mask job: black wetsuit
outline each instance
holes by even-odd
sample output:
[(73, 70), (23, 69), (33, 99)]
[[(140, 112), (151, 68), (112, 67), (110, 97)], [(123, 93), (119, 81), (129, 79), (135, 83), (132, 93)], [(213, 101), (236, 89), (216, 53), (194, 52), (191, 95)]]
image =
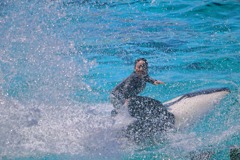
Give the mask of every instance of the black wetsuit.
[(119, 84), (112, 90), (110, 98), (111, 100), (112, 105), (113, 103), (114, 108), (118, 109), (124, 104), (126, 99), (132, 98), (137, 96), (139, 93), (143, 91), (146, 86), (146, 82), (148, 82), (154, 84), (155, 81), (157, 81), (153, 79), (147, 75), (142, 78), (139, 77), (135, 71), (133, 73)]

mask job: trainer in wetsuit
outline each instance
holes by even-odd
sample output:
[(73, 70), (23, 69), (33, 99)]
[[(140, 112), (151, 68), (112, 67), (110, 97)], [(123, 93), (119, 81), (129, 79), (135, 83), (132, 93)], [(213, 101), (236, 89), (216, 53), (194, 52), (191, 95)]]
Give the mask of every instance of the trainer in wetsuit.
[(150, 78), (148, 74), (148, 64), (147, 60), (143, 58), (140, 58), (135, 61), (134, 71), (135, 70), (131, 75), (124, 80), (113, 89), (110, 96), (110, 100), (113, 105), (115, 109), (112, 111), (112, 115), (116, 115), (117, 114), (117, 110), (123, 106), (127, 106), (129, 101), (131, 98), (136, 96), (141, 92), (143, 91), (146, 86), (146, 82), (152, 83), (152, 84), (156, 85), (160, 84), (164, 84), (164, 82)]

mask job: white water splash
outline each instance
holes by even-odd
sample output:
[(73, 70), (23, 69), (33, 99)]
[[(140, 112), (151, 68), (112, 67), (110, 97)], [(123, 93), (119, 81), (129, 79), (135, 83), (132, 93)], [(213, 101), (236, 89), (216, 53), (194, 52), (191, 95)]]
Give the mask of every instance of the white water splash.
[[(123, 152), (121, 142), (119, 142), (118, 136), (120, 129), (113, 127), (114, 121), (110, 116), (108, 109), (110, 105), (103, 104), (96, 106), (83, 105), (79, 106), (78, 105), (68, 106), (50, 106), (34, 104), (24, 105), (20, 104), (18, 101), (8, 100), (2, 97), (0, 105), (0, 126), (1, 128), (0, 133), (1, 137), (0, 144), (0, 157), (6, 156), (11, 157), (35, 156), (47, 154), (62, 154), (66, 153), (72, 155), (78, 155), (92, 157), (101, 155), (107, 157), (118, 156), (124, 153)], [(101, 107), (102, 111), (101, 113), (94, 109), (96, 107)]]

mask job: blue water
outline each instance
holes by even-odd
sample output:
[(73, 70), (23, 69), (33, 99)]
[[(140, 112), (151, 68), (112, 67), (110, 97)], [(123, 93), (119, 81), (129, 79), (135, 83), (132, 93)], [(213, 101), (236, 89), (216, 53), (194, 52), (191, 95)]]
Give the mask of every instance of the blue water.
[[(169, 159), (173, 160), (190, 159), (191, 155), (206, 152), (214, 153), (211, 159), (229, 159), (229, 147), (240, 146), (240, 43), (240, 0), (217, 0), (213, 1), (181, 0), (166, 1), (130, 0), (116, 1), (92, 0), (86, 1), (82, 0), (45, 0), (41, 1), (33, 0), (20, 1), (16, 0), (1, 0), (0, 5), (0, 115), (0, 159), (32, 160), (39, 159), (55, 160), (60, 159), (147, 159)], [(148, 85), (142, 94), (159, 100), (163, 102), (175, 97), (189, 92), (208, 88), (227, 87), (232, 91), (211, 113), (185, 131), (179, 132), (157, 137), (156, 143), (151, 145), (139, 145), (133, 144), (124, 139), (120, 139), (118, 135), (118, 129), (114, 128), (110, 115), (111, 106), (108, 97), (112, 88), (132, 72), (134, 60), (140, 57), (145, 57), (149, 62), (149, 73), (152, 77), (164, 81), (165, 85), (158, 86)]]

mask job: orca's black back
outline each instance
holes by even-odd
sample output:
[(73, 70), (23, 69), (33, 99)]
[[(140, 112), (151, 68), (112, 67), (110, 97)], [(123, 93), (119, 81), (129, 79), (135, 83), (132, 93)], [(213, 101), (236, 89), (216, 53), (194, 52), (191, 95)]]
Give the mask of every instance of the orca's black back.
[(166, 131), (167, 129), (172, 128), (175, 121), (174, 115), (171, 113), (167, 111), (166, 107), (164, 107), (160, 101), (147, 97), (138, 96), (131, 99), (128, 106), (128, 109), (131, 116), (137, 119), (136, 121), (128, 126), (126, 131), (126, 135), (132, 139), (136, 140), (145, 139), (146, 137), (150, 137), (156, 133), (163, 132), (161, 131)]
[(132, 98), (129, 103), (128, 107), (130, 115), (135, 118), (140, 119), (142, 120), (148, 118), (146, 119), (153, 118), (159, 118), (162, 116), (168, 116), (168, 114), (170, 114), (160, 101), (148, 97), (138, 96), (133, 98)]

